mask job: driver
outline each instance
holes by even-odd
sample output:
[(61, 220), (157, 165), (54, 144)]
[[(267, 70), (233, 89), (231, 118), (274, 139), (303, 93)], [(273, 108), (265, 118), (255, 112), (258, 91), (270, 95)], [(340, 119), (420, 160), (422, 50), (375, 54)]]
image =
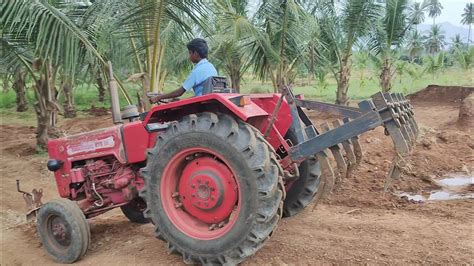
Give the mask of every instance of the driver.
[(174, 91), (169, 93), (156, 96), (149, 99), (150, 103), (157, 103), (164, 99), (170, 99), (179, 97), (187, 91), (193, 89), (195, 96), (202, 96), (204, 82), (210, 77), (217, 76), (217, 72), (214, 66), (207, 60), (208, 54), (208, 46), (205, 40), (197, 38), (189, 42), (187, 45), (189, 55), (189, 59), (195, 64), (195, 66), (181, 87)]

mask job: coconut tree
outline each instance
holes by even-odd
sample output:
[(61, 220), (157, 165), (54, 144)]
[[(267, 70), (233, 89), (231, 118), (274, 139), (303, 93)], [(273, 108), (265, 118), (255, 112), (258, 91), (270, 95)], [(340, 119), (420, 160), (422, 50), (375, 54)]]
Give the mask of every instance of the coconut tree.
[[(74, 21), (78, 18), (72, 18), (74, 12), (66, 16), (65, 12), (46, 1), (19, 0), (15, 1), (2, 1), (0, 5), (0, 29), (5, 40), (1, 43), (5, 50), (10, 51), (11, 57), (22, 63), (33, 81), (36, 100), (35, 109), (38, 121), (37, 142), (39, 148), (45, 148), (48, 137), (54, 129), (56, 121), (56, 115), (59, 108), (56, 102), (58, 93), (55, 83), (59, 68), (65, 76), (66, 75), (73, 78), (80, 64), (81, 58), (84, 54), (90, 54), (105, 65), (105, 60), (93, 45), (87, 32), (79, 28)], [(56, 6), (71, 8), (63, 1), (53, 1)], [(22, 50), (31, 50), (34, 56), (30, 58), (25, 56)], [(84, 13), (74, 13), (78, 16)]]
[[(370, 35), (370, 47), (375, 59), (381, 67), (380, 78), (380, 84), (383, 91), (387, 92), (391, 90), (393, 76), (396, 74), (393, 63), (397, 58), (397, 56), (408, 32), (416, 25), (417, 19), (410, 13), (408, 0), (387, 0), (385, 3), (383, 19), (376, 23), (374, 29)], [(431, 6), (426, 4), (417, 12), (424, 12)]]
[[(179, 31), (184, 32), (191, 33), (197, 29), (196, 25), (205, 32), (209, 31), (207, 23), (209, 12), (200, 0), (190, 0), (186, 1), (174, 0), (138, 0), (134, 1), (117, 1), (122, 3), (121, 8), (116, 8), (115, 16), (116, 20), (114, 32), (120, 36), (128, 38), (133, 42), (135, 57), (138, 64), (142, 65), (139, 70), (147, 74), (150, 81), (150, 88), (144, 89), (157, 92), (162, 90), (161, 84), (164, 61), (169, 47), (174, 45), (169, 38), (168, 41), (163, 38), (163, 32), (166, 28), (174, 23), (178, 25)], [(139, 64), (141, 56), (145, 58), (143, 64)]]
[(333, 4), (332, 1), (323, 1), (321, 6), (314, 14), (317, 18), (320, 25), (322, 46), (319, 49), (320, 61), (325, 63), (326, 67), (331, 66), (333, 75), (337, 82), (336, 103), (343, 105), (348, 105), (348, 93), (352, 64), (353, 47), (360, 38), (368, 34), (373, 24), (379, 19), (381, 8), (377, 1), (358, 0), (344, 1), (338, 4)]
[(439, 0), (429, 0), (429, 9), (428, 13), (429, 17), (433, 18), (433, 27), (435, 24), (435, 18), (442, 14), (443, 7)]
[(444, 33), (439, 25), (433, 25), (425, 38), (425, 46), (428, 53), (433, 54), (438, 52), (444, 47), (446, 43), (445, 41), (445, 37)]
[(213, 31), (211, 46), (212, 53), (212, 57), (215, 61), (217, 68), (222, 69), (229, 75), (231, 82), (231, 87), (240, 93), (240, 86), (243, 75), (250, 66), (249, 58), (245, 48), (251, 43), (256, 41), (254, 37), (258, 35), (258, 30), (254, 26), (248, 16), (248, 1), (226, 0), (216, 0), (213, 7), (215, 14), (216, 27)]
[[(26, 97), (26, 82), (27, 72), (25, 68), (21, 62), (17, 60), (17, 55), (13, 53), (8, 40), (4, 37), (0, 37), (0, 72), (4, 79), (4, 92), (7, 92), (10, 86), (9, 81), (9, 77), (13, 72), (13, 80), (11, 86), (15, 92), (16, 96), (16, 112), (22, 112), (27, 111), (28, 107), (28, 103)], [(21, 54), (25, 53), (25, 56), (31, 57), (31, 52), (24, 50), (23, 51), (17, 50), (16, 52)]]
[(413, 63), (409, 63), (406, 68), (406, 72), (411, 78), (411, 87), (413, 88), (416, 81), (422, 78), (425, 72), (425, 69), (419, 64)]
[(474, 4), (472, 3), (467, 3), (463, 13), (461, 23), (469, 26), (468, 37), (468, 46), (471, 42), (471, 28), (473, 23), (474, 25)]
[(474, 64), (474, 46), (469, 46), (468, 48), (464, 49), (456, 48), (455, 51), (454, 55), (457, 62), (464, 70), (468, 70), (473, 68)]
[(241, 81), (246, 70), (250, 66), (247, 62), (245, 57), (243, 54), (244, 48), (241, 44), (232, 42), (229, 40), (224, 40), (217, 46), (213, 47), (213, 57), (216, 62), (216, 67), (225, 71), (229, 77), (231, 82), (231, 87), (240, 93), (241, 85)]
[(251, 60), (254, 72), (260, 79), (265, 80), (270, 76), (275, 92), (279, 86), (291, 84), (295, 75), (295, 70), (299, 64), (303, 62), (303, 56), (306, 52), (309, 36), (309, 28), (304, 26), (311, 22), (311, 19), (301, 5), (300, 1), (292, 0), (285, 1), (273, 0), (268, 0), (262, 2), (257, 11), (255, 19), (256, 27), (259, 28), (263, 37), (259, 38), (251, 44)]
[(399, 79), (399, 82), (401, 85), (403, 76), (406, 73), (407, 69), (408, 62), (403, 60), (398, 60), (394, 62), (395, 67), (395, 71)]
[(446, 66), (447, 57), (445, 52), (441, 52), (436, 55), (428, 55), (423, 59), (423, 63), (425, 70), (425, 72), (432, 74), (434, 80), (435, 74), (441, 70), (445, 69), (447, 65)]
[(21, 67), (17, 67), (17, 68), (14, 73), (14, 81), (12, 86), (15, 92), (16, 96), (16, 111), (19, 112), (24, 112), (28, 110), (28, 103), (26, 97), (26, 71)]
[(451, 48), (450, 50), (452, 54), (457, 53), (455, 52), (459, 49), (463, 49), (467, 47), (467, 43), (466, 45), (462, 40), (462, 38), (460, 34), (456, 34), (451, 40)]
[(423, 37), (418, 30), (414, 29), (415, 30), (410, 31), (407, 42), (407, 46), (410, 59), (412, 63), (415, 59), (420, 57), (422, 52), (423, 52), (424, 47), (423, 46)]
[[(46, 146), (48, 138), (54, 129), (58, 107), (56, 101), (56, 92), (54, 88), (54, 73), (53, 68), (50, 62), (43, 63), (41, 59), (34, 59), (32, 55), (26, 52), (28, 50), (27, 45), (16, 42), (11, 42), (6, 38), (4, 37), (0, 39), (0, 43), (2, 52), (2, 63), (23, 65), (21, 66), (27, 70), (34, 84), (33, 89), (35, 93), (36, 102), (34, 106), (37, 117), (37, 141), (38, 149), (44, 149)], [(16, 86), (24, 86), (22, 84)]]
[(361, 91), (366, 82), (366, 70), (369, 66), (370, 62), (370, 56), (369, 51), (367, 51), (366, 47), (360, 47), (355, 55), (355, 65), (360, 73), (359, 78), (359, 88)]
[(415, 2), (410, 5), (409, 10), (409, 15), (413, 21), (413, 24), (418, 25), (422, 23), (425, 19), (425, 15), (424, 8), (428, 3), (426, 0), (422, 2)]

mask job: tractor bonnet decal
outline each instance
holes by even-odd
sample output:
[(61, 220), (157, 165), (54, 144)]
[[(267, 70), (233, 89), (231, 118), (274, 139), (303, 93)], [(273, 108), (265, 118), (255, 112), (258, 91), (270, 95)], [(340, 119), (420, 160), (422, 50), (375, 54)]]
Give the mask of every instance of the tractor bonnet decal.
[(113, 137), (111, 136), (104, 139), (89, 141), (67, 146), (67, 151), (68, 155), (73, 155), (79, 153), (95, 151), (98, 149), (109, 148), (111, 148), (115, 146), (115, 142)]

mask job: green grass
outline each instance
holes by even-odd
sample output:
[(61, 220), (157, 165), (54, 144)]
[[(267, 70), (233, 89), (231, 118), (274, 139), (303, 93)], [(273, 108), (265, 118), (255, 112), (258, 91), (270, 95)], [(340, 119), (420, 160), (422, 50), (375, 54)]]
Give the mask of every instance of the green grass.
[(0, 108), (0, 125), (13, 125), (32, 126), (36, 126), (36, 115), (31, 106), (30, 106), (28, 110), (25, 112), (16, 112), (15, 107), (11, 108)]
[[(401, 79), (398, 76), (393, 82), (393, 91), (408, 94), (416, 92), (425, 88), (430, 84), (460, 86), (474, 86), (474, 74), (472, 70), (468, 71), (453, 68), (443, 72), (438, 73), (435, 75), (424, 75), (421, 79), (414, 80), (408, 75), (403, 75)], [(334, 102), (336, 98), (336, 91), (337, 85), (335, 80), (328, 75), (326, 88), (318, 84), (315, 80), (309, 85), (307, 79), (297, 79), (293, 87), (296, 94), (304, 94), (306, 98), (312, 98), (330, 102)], [(365, 79), (360, 79), (361, 71), (353, 71), (350, 81), (348, 94), (351, 100), (359, 100), (368, 98), (375, 93), (380, 91), (380, 87), (378, 78), (375, 74), (368, 71), (364, 73)], [(271, 83), (264, 83), (245, 77), (242, 87), (242, 93), (263, 93), (274, 92)]]

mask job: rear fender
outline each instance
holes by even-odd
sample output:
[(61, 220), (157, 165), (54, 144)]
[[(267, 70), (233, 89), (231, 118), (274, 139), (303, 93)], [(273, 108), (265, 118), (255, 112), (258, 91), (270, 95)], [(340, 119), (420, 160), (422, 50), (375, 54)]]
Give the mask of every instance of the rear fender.
[[(269, 117), (271, 116), (280, 96), (279, 94), (261, 94), (248, 96), (251, 100), (248, 105), (239, 106), (231, 100), (242, 95), (240, 94), (214, 94), (216, 93), (202, 96), (190, 98), (153, 107), (144, 120), (145, 125), (152, 123), (163, 123), (177, 120), (187, 115), (209, 111), (210, 112), (217, 112), (229, 114), (236, 118), (246, 122), (253, 126), (263, 133), (266, 129), (269, 123)], [(276, 150), (282, 145), (283, 137), (288, 130), (292, 122), (292, 118), (288, 104), (284, 101), (271, 131), (267, 139)]]
[(260, 117), (258, 118), (265, 119), (268, 115), (268, 113), (253, 102), (247, 105), (240, 107), (233, 103), (230, 99), (240, 96), (240, 94), (209, 94), (204, 96), (194, 97), (156, 106), (152, 108), (145, 118), (144, 120), (144, 124), (169, 122), (178, 120), (179, 118), (187, 115), (209, 111), (210, 112), (217, 112), (226, 113), (234, 116), (243, 121), (247, 121), (251, 118)]

